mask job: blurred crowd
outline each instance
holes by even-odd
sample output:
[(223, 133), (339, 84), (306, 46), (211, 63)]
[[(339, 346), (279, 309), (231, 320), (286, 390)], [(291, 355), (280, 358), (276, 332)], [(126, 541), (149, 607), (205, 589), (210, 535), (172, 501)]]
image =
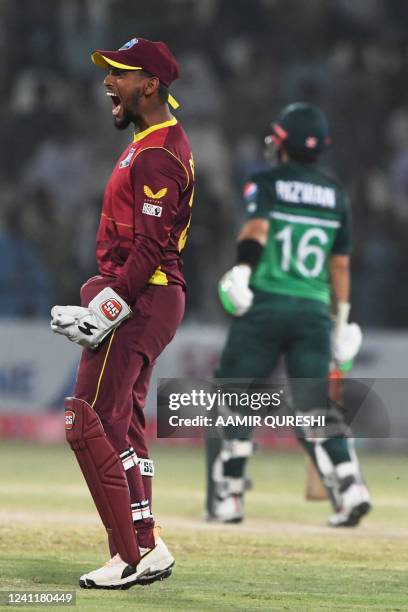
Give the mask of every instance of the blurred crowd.
[(408, 2), (399, 0), (192, 0), (0, 0), (0, 44), (3, 60), (0, 65), (3, 109), (0, 119), (3, 144), (0, 148), (0, 293), (0, 316), (47, 316), (51, 303), (78, 303), (80, 284), (96, 271), (94, 245), (103, 190), (117, 156), (126, 145), (131, 135), (113, 129), (109, 102), (104, 95), (103, 73), (90, 62), (90, 52), (98, 48), (116, 48), (136, 35), (167, 42), (179, 61), (182, 76), (171, 91), (182, 105), (177, 114), (189, 134), (195, 156), (198, 183), (192, 229), (185, 254), (185, 270), (189, 285), (188, 319), (217, 322), (222, 316), (215, 298), (216, 282), (221, 272), (233, 263), (235, 234), (243, 218), (241, 187), (253, 171), (264, 167), (263, 142), (271, 121), (283, 105), (299, 99), (319, 104), (329, 116), (333, 132), (333, 146), (323, 161), (345, 184), (353, 202), (355, 244), (353, 270), (353, 317), (365, 326), (407, 326), (408, 293), (408, 131)]

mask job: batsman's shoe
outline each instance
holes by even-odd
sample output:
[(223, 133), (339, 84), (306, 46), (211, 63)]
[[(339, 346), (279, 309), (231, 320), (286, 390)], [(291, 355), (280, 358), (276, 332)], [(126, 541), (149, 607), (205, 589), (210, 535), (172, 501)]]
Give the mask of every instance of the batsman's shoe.
[(329, 520), (329, 525), (333, 527), (354, 527), (359, 523), (363, 516), (367, 514), (371, 508), (371, 501), (369, 493), (365, 485), (356, 483), (354, 483), (342, 493), (340, 503), (339, 511), (331, 516)]
[(214, 504), (213, 513), (208, 520), (226, 523), (238, 523), (243, 521), (244, 517), (243, 496), (241, 495), (231, 495), (221, 500), (215, 500)]
[(135, 585), (146, 585), (166, 578), (170, 576), (175, 562), (166, 545), (162, 539), (158, 537), (154, 549), (148, 549), (140, 548), (141, 555), (141, 559), (136, 567), (129, 565), (121, 559), (118, 554), (108, 561), (105, 565), (98, 569), (81, 576), (79, 583), (82, 588), (107, 589), (127, 589)]

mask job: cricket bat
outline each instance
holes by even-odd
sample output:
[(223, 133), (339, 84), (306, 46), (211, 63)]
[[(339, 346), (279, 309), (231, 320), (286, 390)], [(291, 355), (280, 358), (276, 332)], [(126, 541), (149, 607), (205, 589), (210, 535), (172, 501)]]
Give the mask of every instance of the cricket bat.
[[(322, 482), (319, 474), (311, 459), (307, 457), (306, 474), (305, 499), (309, 501), (322, 501), (328, 499), (327, 492)], [(349, 362), (346, 362), (340, 366), (332, 362), (329, 375), (329, 393), (332, 400), (336, 401), (336, 403), (341, 404), (342, 392), (342, 381), (347, 373), (352, 369), (352, 361)]]

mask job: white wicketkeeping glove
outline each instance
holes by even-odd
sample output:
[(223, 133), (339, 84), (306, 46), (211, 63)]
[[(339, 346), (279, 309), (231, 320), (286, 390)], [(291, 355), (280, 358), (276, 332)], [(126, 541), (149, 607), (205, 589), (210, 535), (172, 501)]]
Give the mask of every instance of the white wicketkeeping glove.
[(251, 269), (249, 265), (245, 264), (241, 264), (234, 266), (230, 271), (226, 272), (219, 282), (218, 290), (220, 299), (226, 311), (233, 316), (241, 316), (248, 311), (252, 304), (254, 295), (249, 286), (249, 282), (251, 274)]
[(332, 335), (332, 355), (334, 360), (339, 364), (349, 361), (354, 359), (361, 347), (362, 341), (362, 332), (360, 326), (355, 323), (348, 323), (348, 319), (350, 308), (350, 304), (346, 303), (339, 303), (337, 307), (337, 312), (334, 329)]
[(77, 306), (54, 306), (51, 311), (51, 328), (54, 332), (65, 336), (71, 341), (81, 345), (92, 349), (97, 348), (105, 337), (124, 320), (131, 316), (132, 312), (130, 308), (124, 300), (112, 289), (108, 287), (104, 289), (95, 296), (89, 304), (88, 308)]

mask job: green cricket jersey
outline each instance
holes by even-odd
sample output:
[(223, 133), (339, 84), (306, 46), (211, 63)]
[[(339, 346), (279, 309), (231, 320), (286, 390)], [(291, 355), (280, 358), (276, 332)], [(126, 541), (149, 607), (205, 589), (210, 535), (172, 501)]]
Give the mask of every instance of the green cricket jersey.
[(252, 274), (250, 284), (252, 288), (268, 292), (317, 300), (330, 304), (330, 291), (328, 261), (331, 254), (345, 255), (351, 252), (351, 215), (348, 199), (339, 183), (314, 166), (290, 162), (280, 164), (272, 169), (255, 174), (244, 188), (248, 219), (262, 218), (270, 220), (268, 240), (260, 261)]

